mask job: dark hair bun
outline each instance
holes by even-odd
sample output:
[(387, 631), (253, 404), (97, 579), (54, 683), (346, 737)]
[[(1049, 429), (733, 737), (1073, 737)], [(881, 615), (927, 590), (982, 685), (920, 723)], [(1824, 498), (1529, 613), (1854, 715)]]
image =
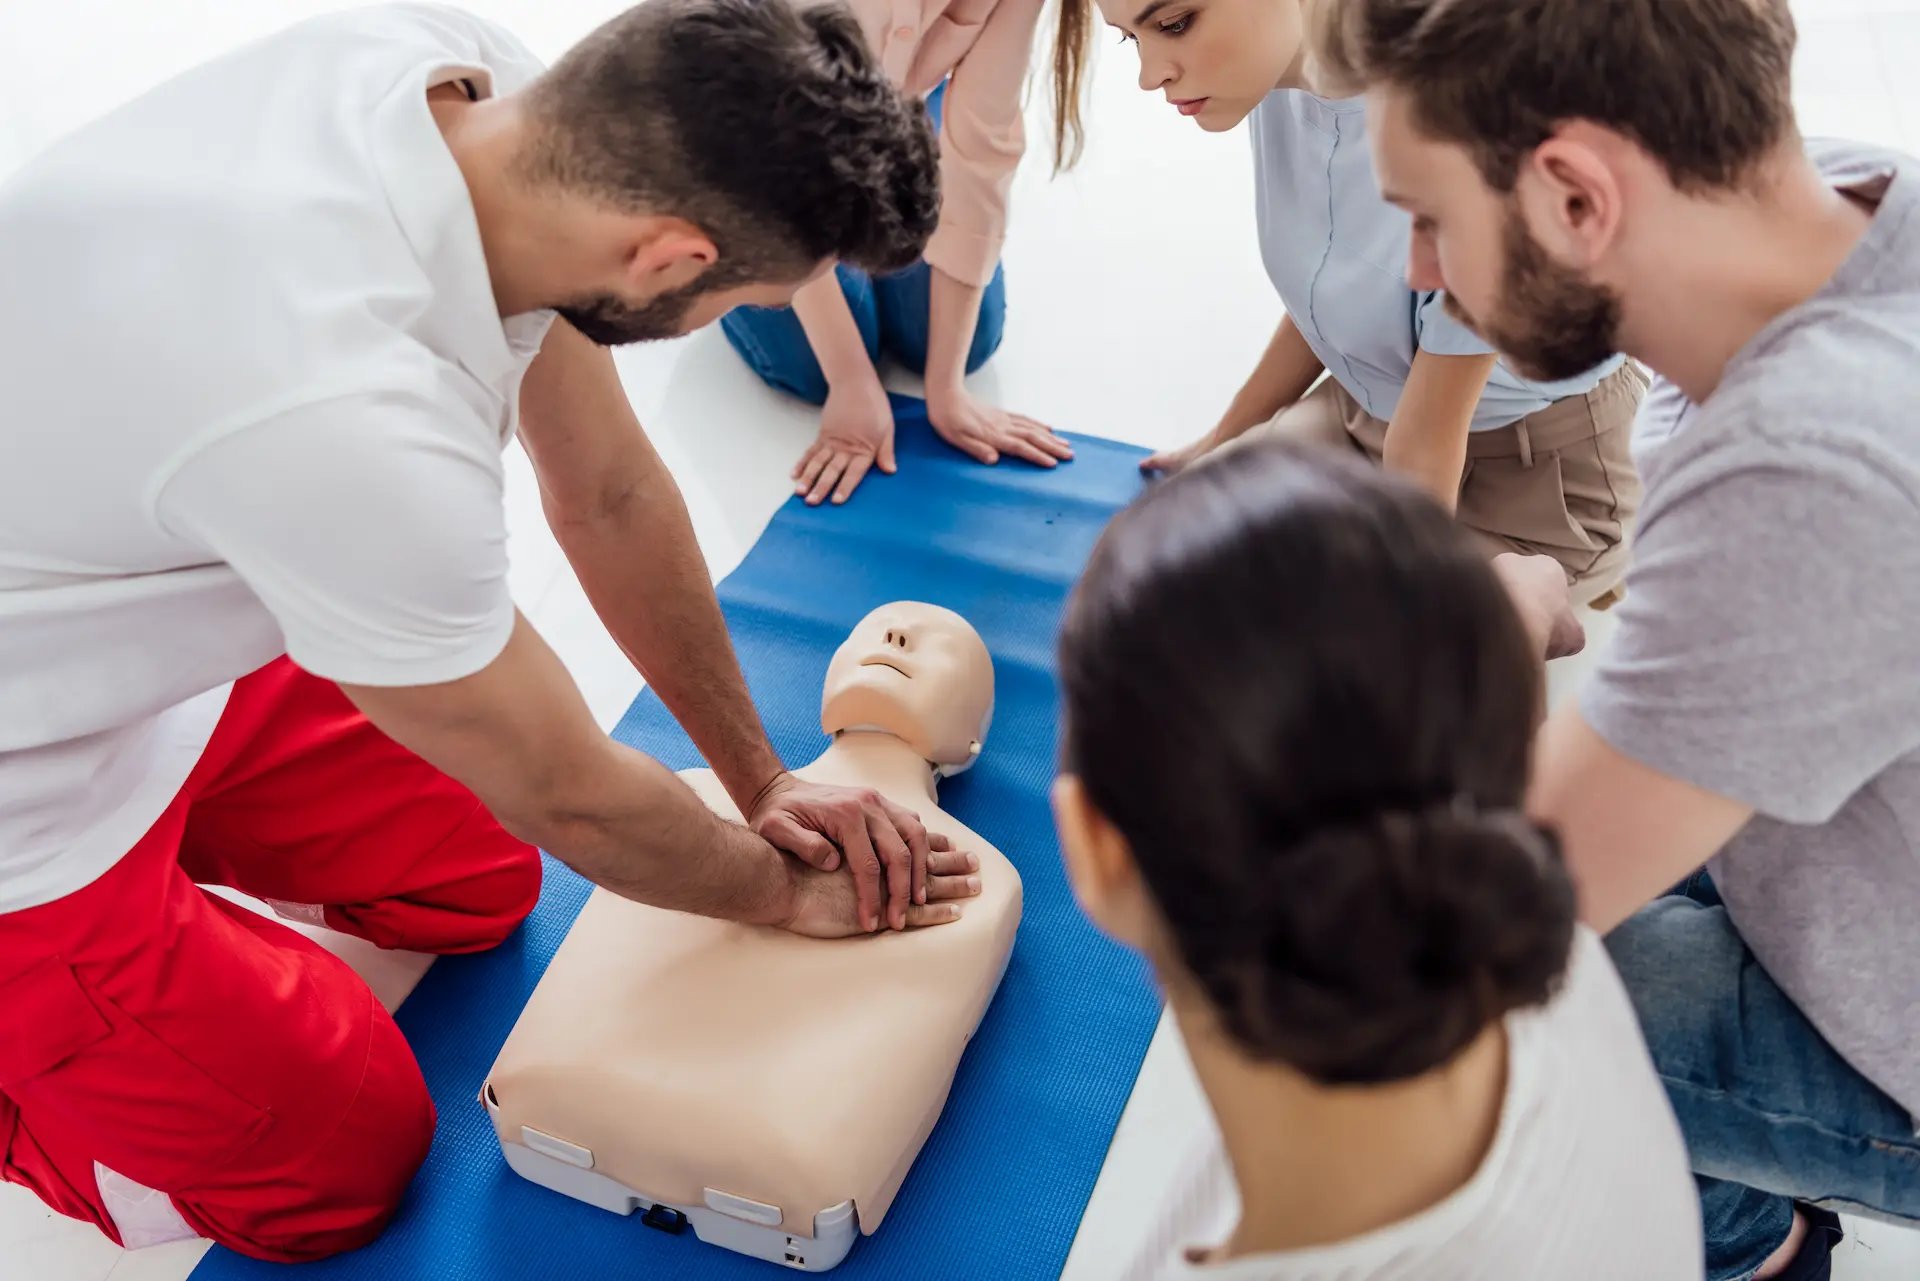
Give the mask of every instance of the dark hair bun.
[(1319, 828), (1273, 852), (1262, 901), (1226, 906), (1221, 928), (1187, 958), (1236, 1038), (1254, 1053), (1281, 1059), (1327, 1084), (1401, 1080), (1448, 1061), (1495, 1018), (1549, 1000), (1568, 963), (1575, 917), (1575, 898), (1554, 835), (1512, 810), (1487, 813), (1447, 804), (1423, 810), (1387, 812)]

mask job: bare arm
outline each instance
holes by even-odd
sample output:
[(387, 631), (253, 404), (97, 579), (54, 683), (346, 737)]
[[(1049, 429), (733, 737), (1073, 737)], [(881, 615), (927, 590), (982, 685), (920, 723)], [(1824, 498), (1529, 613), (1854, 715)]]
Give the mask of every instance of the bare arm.
[(966, 283), (934, 265), (929, 286), (929, 347), (926, 374), (927, 413), (930, 425), (944, 441), (981, 462), (994, 465), (1005, 454), (1048, 469), (1073, 457), (1069, 443), (1039, 421), (979, 401), (965, 388), (966, 360), (973, 343), (985, 287)]
[(639, 752), (620, 746), (601, 733), (562, 665), (524, 618), (518, 618), (509, 644), (494, 662), (473, 676), (444, 684), (398, 688), (342, 685), (348, 696), (383, 732), (468, 787), (515, 836), (543, 847), (587, 878), (624, 896), (666, 908), (751, 923), (782, 924), (794, 915), (794, 864), (749, 829), (720, 820), (672, 772)]
[(1435, 496), (1450, 513), (1456, 509), (1474, 412), (1498, 358), (1493, 355), (1442, 355), (1422, 349), (1415, 354), (1408, 379), (1387, 432), (1383, 449), (1385, 467), (1415, 480)]
[(979, 310), (985, 291), (983, 286), (969, 285), (934, 267), (930, 282), (929, 343), (925, 379), (929, 401), (958, 394), (964, 387), (965, 365), (977, 328)]
[(1283, 317), (1258, 362), (1214, 428), (1188, 445), (1154, 454), (1142, 463), (1142, 470), (1172, 472), (1267, 421), (1305, 395), (1325, 368), (1289, 315)]
[(799, 290), (794, 296), (793, 307), (830, 387), (871, 381), (878, 386), (879, 378), (842, 289), (836, 272), (829, 271)]
[(912, 901), (925, 901), (928, 847), (925, 829), (914, 814), (873, 793), (798, 783), (783, 768), (750, 701), (682, 496), (633, 414), (610, 355), (558, 321), (527, 375), (522, 391), (523, 437), (534, 462), (549, 523), (608, 630), (689, 734), (756, 833), (826, 871), (844, 858), (854, 877), (864, 920), (904, 928)]
[(817, 438), (789, 473), (810, 506), (830, 499), (837, 504), (847, 500), (873, 465), (889, 475), (895, 471), (892, 407), (836, 274), (831, 270), (796, 293), (793, 307), (828, 385)]
[(1615, 750), (1586, 722), (1577, 705), (1569, 704), (1552, 715), (1539, 736), (1529, 810), (1558, 831), (1578, 893), (1581, 915), (1597, 932), (1605, 933), (1703, 865), (1744, 826), (1753, 812), (1746, 805), (1671, 777)]
[(694, 741), (743, 814), (752, 814), (756, 798), (785, 772), (748, 696), (683, 498), (634, 416), (609, 356), (561, 321), (556, 323), (522, 387), (523, 439), (534, 462), (549, 523), (609, 632)]
[(1290, 316), (1283, 316), (1259, 361), (1212, 432), (1217, 443), (1224, 443), (1267, 421), (1305, 395), (1325, 368)]

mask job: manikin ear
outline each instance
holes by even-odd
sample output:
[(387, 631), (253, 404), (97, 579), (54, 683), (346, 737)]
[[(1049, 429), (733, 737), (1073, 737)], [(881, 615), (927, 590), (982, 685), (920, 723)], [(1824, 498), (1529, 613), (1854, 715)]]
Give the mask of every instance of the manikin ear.
[(718, 260), (717, 247), (702, 230), (681, 218), (658, 215), (640, 215), (628, 223), (624, 262), (625, 280), (632, 293), (644, 297), (656, 297), (691, 285)]
[(1142, 881), (1129, 844), (1116, 827), (1093, 805), (1078, 777), (1064, 774), (1055, 780), (1052, 793), (1053, 807), (1069, 879), (1082, 910), (1098, 928), (1118, 942), (1143, 950), (1150, 944), (1150, 913)]
[(1515, 188), (1521, 211), (1532, 234), (1558, 262), (1581, 271), (1591, 271), (1608, 253), (1619, 237), (1624, 207), (1622, 140), (1596, 125), (1578, 121), (1561, 126), (1524, 161)]

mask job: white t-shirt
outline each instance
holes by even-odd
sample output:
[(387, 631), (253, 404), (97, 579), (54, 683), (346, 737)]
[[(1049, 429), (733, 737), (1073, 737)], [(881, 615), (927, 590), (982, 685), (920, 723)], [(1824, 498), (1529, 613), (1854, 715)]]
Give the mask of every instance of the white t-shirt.
[(232, 681), (282, 654), (327, 679), (387, 686), (448, 682), (486, 667), (504, 647), (515, 619), (506, 581), (502, 451), (516, 429), (518, 386), (552, 313), (499, 318), (468, 192), (424, 98), (429, 86), (463, 79), (481, 96), (518, 90), (542, 68), (511, 35), (453, 9), (396, 5), (312, 20), (178, 77), (58, 143), (0, 185), (0, 607), (0, 912), (41, 904), (80, 889), (112, 866), (166, 808), (204, 749)]
[(1704, 1265), (1697, 1195), (1676, 1121), (1654, 1072), (1629, 1001), (1597, 937), (1583, 928), (1577, 936), (1566, 989), (1544, 1010), (1508, 1016), (1509, 1072), (1496, 1137), (1475, 1176), (1447, 1199), (1411, 1218), (1335, 1245), (1240, 1258), (1217, 1264), (1192, 1262), (1188, 1250), (1211, 1247), (1230, 1236), (1241, 1216), (1238, 1195), (1217, 1134), (1209, 1131), (1176, 1163), (1163, 1208), (1126, 1281), (1179, 1278), (1213, 1281), (1487, 1281), (1511, 1278), (1632, 1278), (1636, 1281), (1699, 1281)]

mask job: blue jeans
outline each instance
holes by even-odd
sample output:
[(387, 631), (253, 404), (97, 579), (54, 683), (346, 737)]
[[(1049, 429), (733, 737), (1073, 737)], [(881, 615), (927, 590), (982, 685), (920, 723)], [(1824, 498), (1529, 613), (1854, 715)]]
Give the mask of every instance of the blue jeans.
[(1704, 871), (1616, 928), (1606, 942), (1635, 1006), (1652, 1055), (1686, 1138), (1701, 1195), (1708, 1281), (1739, 1281), (1750, 1276), (1788, 1237), (1795, 1200), (1895, 1219), (1920, 1219), (1920, 1145), (1911, 1116), (1843, 1060), (1761, 967), (1734, 927)]
[[(876, 278), (844, 264), (836, 267), (836, 275), (871, 359), (877, 362), (883, 351), (916, 374), (925, 374), (929, 346), (932, 267), (924, 259), (898, 273)], [(790, 308), (739, 307), (721, 318), (720, 327), (731, 345), (765, 382), (815, 404), (823, 404), (829, 386), (798, 318)], [(970, 374), (983, 365), (1000, 346), (1005, 327), (1006, 295), (1003, 269), (998, 266), (982, 297), (974, 337), (964, 368)], [(928, 109), (938, 130), (945, 89), (944, 83), (929, 96)]]

